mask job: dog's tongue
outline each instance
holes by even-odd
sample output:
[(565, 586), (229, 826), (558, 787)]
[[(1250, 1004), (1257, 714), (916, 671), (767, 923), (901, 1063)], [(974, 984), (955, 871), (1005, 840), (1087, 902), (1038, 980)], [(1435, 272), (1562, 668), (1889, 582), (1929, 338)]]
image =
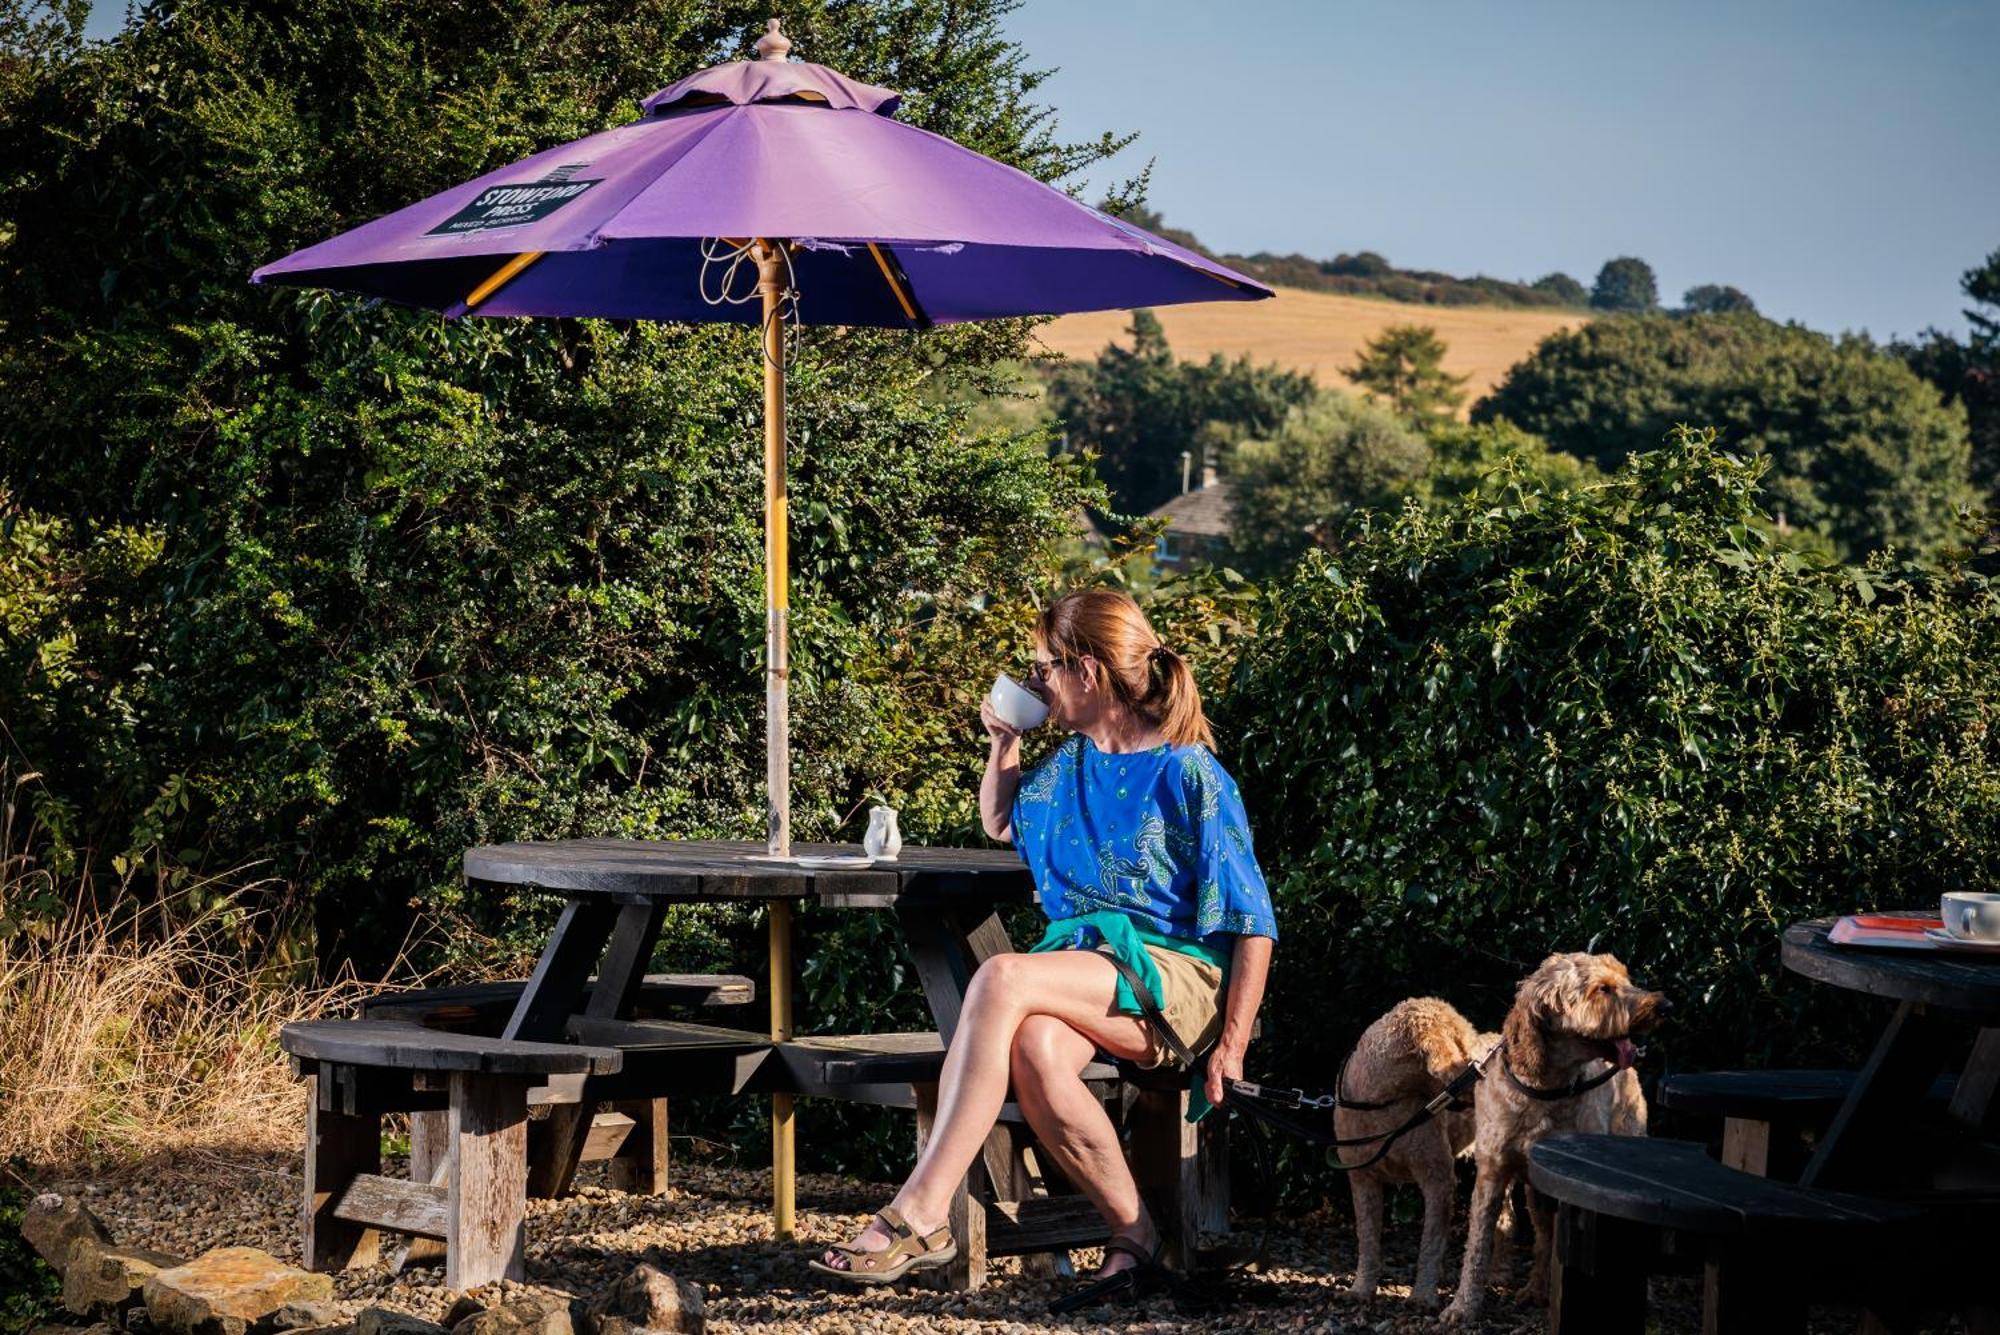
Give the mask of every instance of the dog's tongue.
[(1629, 1037), (1621, 1037), (1614, 1040), (1616, 1069), (1623, 1070), (1633, 1067), (1636, 1063), (1638, 1055), (1636, 1046)]

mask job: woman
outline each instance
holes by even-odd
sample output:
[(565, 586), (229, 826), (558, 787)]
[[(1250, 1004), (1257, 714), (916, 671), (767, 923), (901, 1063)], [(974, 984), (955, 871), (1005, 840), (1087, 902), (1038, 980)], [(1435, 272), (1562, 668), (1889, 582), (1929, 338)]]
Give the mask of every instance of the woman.
[(1073, 734), (1022, 781), (1019, 734), (984, 705), (981, 716), (991, 742), (979, 800), (987, 834), (1016, 845), (1034, 877), (1051, 928), (1031, 953), (993, 956), (976, 972), (940, 1076), (937, 1119), (914, 1171), (893, 1200), (856, 1239), (827, 1251), (813, 1268), (861, 1283), (883, 1283), (952, 1261), (957, 1247), (946, 1225), (948, 1203), (997, 1118), (1010, 1089), (1044, 1150), (1100, 1211), (1111, 1229), (1100, 1277), (1156, 1261), (1161, 1247), (1107, 1115), (1080, 1076), (1099, 1051), (1150, 1066), (1169, 1060), (1107, 954), (1117, 954), (1149, 984), (1180, 1039), (1198, 1053), (1212, 1043), (1204, 1093), (1220, 1104), (1226, 1079), (1240, 1078), (1276, 935), (1271, 901), (1253, 852), (1240, 794), (1212, 755), (1213, 739), (1187, 662), (1161, 642), (1132, 598), (1094, 588), (1060, 597), (1038, 618), (1032, 684), (1050, 705), (1050, 721)]

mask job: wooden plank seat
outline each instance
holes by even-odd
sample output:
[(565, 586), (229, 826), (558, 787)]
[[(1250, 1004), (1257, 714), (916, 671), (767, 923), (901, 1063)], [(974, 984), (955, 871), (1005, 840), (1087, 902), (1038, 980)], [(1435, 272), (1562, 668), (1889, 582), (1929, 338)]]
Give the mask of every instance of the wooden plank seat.
[[(405, 1020), (432, 1028), (497, 1033), (514, 1010), (527, 985), (527, 980), (509, 980), (385, 993), (365, 999), (356, 1008), (357, 1018)], [(635, 1018), (652, 1018), (674, 1008), (706, 1008), (752, 1004), (757, 995), (755, 982), (745, 976), (717, 974), (648, 974), (635, 994)], [(589, 980), (577, 1009), (586, 1009), (596, 979)]]
[(1639, 1335), (1646, 1327), (1646, 1276), (1697, 1262), (1705, 1271), (1705, 1332), (1803, 1333), (1806, 1301), (1841, 1301), (1843, 1276), (1875, 1270), (1921, 1250), (1920, 1206), (1776, 1182), (1720, 1164), (1698, 1142), (1597, 1135), (1562, 1135), (1541, 1141), (1529, 1153), (1529, 1179), (1536, 1190), (1557, 1201), (1550, 1316), (1552, 1335)]
[[(1761, 1176), (1795, 1179), (1806, 1162), (1807, 1134), (1825, 1130), (1845, 1101), (1858, 1073), (1848, 1069), (1794, 1069), (1678, 1073), (1661, 1079), (1654, 1101), (1659, 1107), (1698, 1116), (1723, 1119), (1722, 1163)], [(1930, 1098), (1940, 1104), (1948, 1104), (1956, 1081), (1944, 1076), (1934, 1086)]]
[[(379, 1254), (381, 1230), (444, 1240), (447, 1286), (461, 1290), (500, 1279), (524, 1278), (528, 1092), (554, 1079), (615, 1077), (625, 1060), (614, 1047), (515, 1040), (431, 1029), (396, 1019), (298, 1021), (281, 1029), (280, 1046), (292, 1056), (308, 1087), (304, 1248), (307, 1267), (326, 1270), (372, 1264)], [(381, 1118), (387, 1110), (427, 1113), (442, 1106), (428, 1124), (428, 1154), (450, 1169), (399, 1181), (382, 1175)]]
[(604, 1075), (620, 1070), (623, 1058), (615, 1048), (521, 1041), (426, 1028), (411, 1022), (383, 1019), (300, 1021), (282, 1027), (279, 1046), (295, 1058), (325, 1064), (430, 1072), (543, 1077), (562, 1074)]

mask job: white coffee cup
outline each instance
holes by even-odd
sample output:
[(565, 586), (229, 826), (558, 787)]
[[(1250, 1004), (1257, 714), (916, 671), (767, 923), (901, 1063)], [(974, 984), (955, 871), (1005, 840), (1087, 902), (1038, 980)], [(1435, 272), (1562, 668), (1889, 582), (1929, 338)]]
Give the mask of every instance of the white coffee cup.
[(1044, 700), (1003, 672), (997, 676), (989, 693), (988, 703), (1001, 721), (1018, 731), (1025, 732), (1042, 724), (1048, 717), (1049, 707)]
[(1945, 893), (1941, 899), (1941, 914), (1946, 932), (1959, 939), (1981, 942), (2000, 942), (2000, 893), (1962, 891)]

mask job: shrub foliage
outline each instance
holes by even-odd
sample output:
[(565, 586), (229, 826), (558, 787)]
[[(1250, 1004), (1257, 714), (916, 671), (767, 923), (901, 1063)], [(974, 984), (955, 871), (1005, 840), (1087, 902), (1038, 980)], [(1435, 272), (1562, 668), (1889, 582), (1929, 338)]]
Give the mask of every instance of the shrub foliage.
[(1772, 544), (1756, 521), (1757, 468), (1684, 431), (1670, 448), (1635, 456), (1605, 482), (1471, 497), (1460, 507), (1361, 517), (1336, 551), (1310, 553), (1290, 579), (1270, 587), (1257, 638), (1239, 662), (1230, 703), (1241, 783), (1257, 809), (1259, 852), (1273, 876), (1284, 940), (1260, 1070), (1331, 1072), (1361, 1026), (1400, 997), (1440, 991), (1484, 1027), (1497, 1026), (1515, 981), (1553, 949), (1612, 950), (1679, 1006), (1663, 1041), (1670, 1064), (1693, 1067), (1856, 1056), (1868, 1029), (1822, 1025), (1831, 991), (1786, 979), (1778, 962), (1779, 932), (1791, 920), (1858, 908), (1934, 904), (1941, 890), (1993, 887), (2000, 832), (2000, 591), (1974, 572), (1818, 566)]
[[(323, 294), (250, 287), (254, 265), (548, 145), (635, 118), (637, 98), (702, 65), (743, 56), (767, 11), (744, 3), (560, 1), (511, 9), (171, 0), (109, 44), (43, 35), (7, 68), (0, 148), (8, 173), (0, 226), (0, 502), (15, 508), (0, 599), (0, 712), (27, 761), (44, 771), (39, 814), (57, 846), (94, 846), (163, 869), (259, 862), (318, 906), (322, 950), (378, 968), (415, 918), (412, 900), (456, 901), (458, 853), (490, 839), (596, 834), (762, 834), (761, 372), (753, 334), (742, 329), (570, 321), (460, 321)], [(971, 710), (947, 739), (897, 730), (913, 714), (893, 658), (981, 616), (991, 594), (1021, 597), (1095, 486), (1036, 435), (975, 430), (938, 381), (979, 381), (1000, 358), (1021, 355), (1026, 323), (934, 332), (807, 331), (791, 376), (797, 830), (808, 839), (847, 830), (868, 793), (909, 797), (952, 744), (980, 753)], [(873, 0), (787, 10), (801, 53), (907, 92), (907, 117), (1049, 179), (1110, 148), (1057, 142), (1029, 96), (1038, 79), (998, 28), (1005, 0)], [(970, 804), (916, 805), (911, 836), (938, 840), (971, 831)]]

